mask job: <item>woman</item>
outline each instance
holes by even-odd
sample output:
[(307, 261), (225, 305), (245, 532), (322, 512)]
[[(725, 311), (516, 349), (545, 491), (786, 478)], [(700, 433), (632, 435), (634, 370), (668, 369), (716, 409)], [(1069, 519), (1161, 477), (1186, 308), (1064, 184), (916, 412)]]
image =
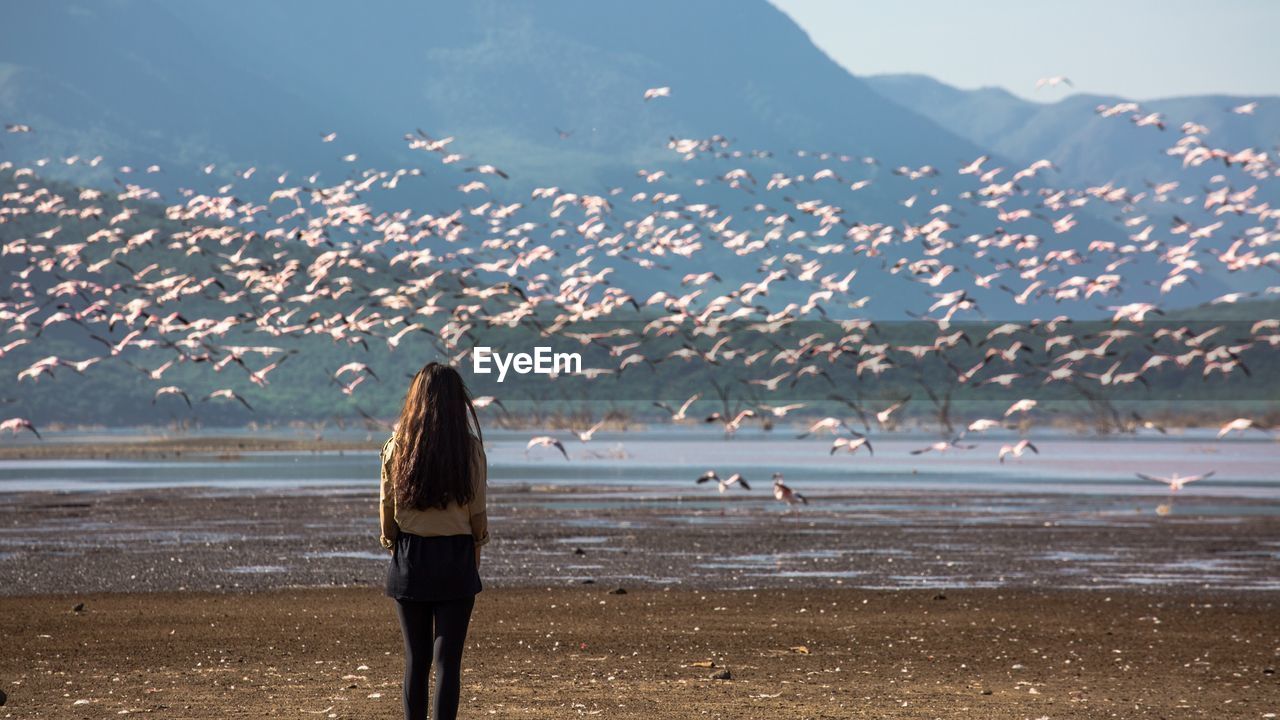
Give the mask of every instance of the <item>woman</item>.
[(431, 716), (437, 720), (452, 720), (456, 717), (460, 691), (461, 658), (475, 595), (482, 590), (479, 575), (481, 547), (488, 542), (486, 507), (487, 464), (478, 419), (462, 378), (454, 368), (432, 362), (422, 368), (412, 379), (396, 429), (383, 446), (381, 457), (381, 542), (392, 554), (387, 573), (385, 593), (396, 600), (405, 646), (404, 710), (408, 720), (426, 719), (430, 664), (436, 665), (436, 692)]

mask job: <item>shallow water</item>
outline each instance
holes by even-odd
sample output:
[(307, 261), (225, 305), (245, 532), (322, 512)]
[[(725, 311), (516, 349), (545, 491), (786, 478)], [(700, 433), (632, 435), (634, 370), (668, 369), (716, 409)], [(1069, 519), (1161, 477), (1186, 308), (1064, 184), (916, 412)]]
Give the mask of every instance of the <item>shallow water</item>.
[[(566, 461), (555, 449), (523, 449), (530, 432), (492, 432), (486, 435), (491, 483), (502, 486), (633, 487), (633, 499), (661, 501), (673, 491), (688, 492), (699, 473), (715, 468), (723, 477), (738, 471), (752, 483), (753, 493), (769, 492), (771, 473), (782, 472), (787, 482), (802, 492), (909, 490), (955, 493), (1065, 495), (1098, 499), (1171, 497), (1165, 485), (1136, 478), (1137, 471), (1150, 475), (1193, 474), (1214, 470), (1216, 476), (1188, 486), (1180, 494), (1224, 499), (1218, 511), (1228, 515), (1258, 512), (1248, 499), (1280, 500), (1280, 444), (1264, 437), (1236, 437), (1218, 440), (1203, 432), (1177, 437), (1086, 438), (1056, 433), (1032, 438), (1041, 453), (1002, 463), (995, 460), (1000, 445), (1013, 439), (1008, 435), (974, 436), (975, 449), (913, 455), (909, 451), (926, 446), (932, 439), (921, 435), (887, 435), (874, 438), (875, 454), (828, 454), (829, 438), (795, 439), (792, 431), (745, 431), (729, 441), (710, 429), (692, 428), (686, 431), (659, 430), (601, 434), (587, 445), (561, 432), (572, 460)], [(370, 452), (246, 453), (234, 459), (0, 460), (0, 491), (155, 489), (170, 487), (206, 487), (238, 491), (257, 489), (377, 487), (376, 450), (379, 438), (370, 437)], [(52, 442), (71, 442), (71, 438), (88, 439), (84, 434), (50, 434)], [(714, 484), (700, 487), (715, 498)]]

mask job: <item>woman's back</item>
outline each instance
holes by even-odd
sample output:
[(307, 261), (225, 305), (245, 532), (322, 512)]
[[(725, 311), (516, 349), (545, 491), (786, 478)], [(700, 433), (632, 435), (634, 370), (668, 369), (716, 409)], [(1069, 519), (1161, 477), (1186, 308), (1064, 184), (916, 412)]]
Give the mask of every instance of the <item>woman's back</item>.
[[(398, 530), (426, 537), (470, 534), (478, 546), (488, 543), (486, 504), (487, 486), (487, 458), (480, 440), (473, 437), (473, 452), (471, 475), (473, 496), (469, 501), (461, 505), (451, 500), (446, 507), (417, 508), (405, 506), (397, 501), (392, 472), (394, 457), (401, 439), (395, 432), (383, 445), (381, 455), (381, 499), (384, 517), (389, 514)], [(384, 521), (384, 537), (386, 532)]]

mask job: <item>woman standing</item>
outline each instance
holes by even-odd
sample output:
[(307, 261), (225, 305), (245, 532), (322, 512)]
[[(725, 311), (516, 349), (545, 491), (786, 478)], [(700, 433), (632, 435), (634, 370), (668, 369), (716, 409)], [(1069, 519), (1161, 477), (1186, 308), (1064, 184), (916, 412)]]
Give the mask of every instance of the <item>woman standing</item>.
[(404, 707), (407, 720), (427, 719), (429, 671), (434, 661), (436, 690), (431, 715), (435, 720), (453, 720), (457, 713), (460, 691), (461, 659), (475, 595), (482, 590), (479, 574), (481, 546), (488, 542), (486, 507), (487, 464), (479, 423), (466, 386), (456, 369), (433, 362), (423, 367), (412, 379), (395, 431), (382, 447), (380, 512), (381, 544), (392, 552), (386, 578), (385, 594), (395, 599), (405, 647)]

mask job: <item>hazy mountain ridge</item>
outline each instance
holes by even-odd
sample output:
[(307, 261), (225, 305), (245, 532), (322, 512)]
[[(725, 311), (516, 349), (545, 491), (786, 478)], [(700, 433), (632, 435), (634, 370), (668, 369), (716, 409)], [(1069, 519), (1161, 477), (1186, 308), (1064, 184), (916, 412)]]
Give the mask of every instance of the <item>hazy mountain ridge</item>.
[[(1100, 105), (1112, 106), (1128, 100), (1122, 97), (1079, 93), (1048, 104), (1022, 99), (1000, 88), (959, 89), (924, 75), (900, 74), (862, 77), (865, 82), (885, 97), (929, 118), (975, 143), (1025, 163), (1047, 158), (1060, 168), (1062, 183), (1078, 186), (1114, 181), (1137, 191), (1146, 189), (1146, 183), (1178, 179), (1205, 182), (1224, 168), (1221, 162), (1208, 163), (1200, 168), (1181, 169), (1181, 158), (1170, 157), (1164, 152), (1179, 139), (1182, 122), (1200, 123), (1211, 129), (1202, 139), (1212, 146), (1235, 151), (1247, 148), (1274, 152), (1280, 140), (1280, 98), (1209, 95), (1139, 101), (1143, 113), (1160, 112), (1166, 119), (1166, 131), (1134, 127), (1126, 115), (1104, 119), (1095, 110)], [(1258, 103), (1252, 115), (1233, 115), (1231, 108), (1250, 102)]]
[[(110, 157), (110, 163), (137, 162), (148, 149), (174, 169), (217, 162), (312, 171), (298, 160), (315, 160), (318, 134), (338, 130), (334, 150), (409, 159), (400, 136), (418, 126), (438, 135), (455, 135), (461, 151), (547, 183), (604, 183), (611, 175), (675, 158), (662, 147), (668, 136), (706, 137), (719, 132), (779, 153), (799, 147), (869, 155), (907, 166), (972, 157), (980, 148), (885, 100), (822, 54), (790, 19), (765, 2), (650, 3), (641, 8), (568, 1), (525, 6), (487, 2), (405, 6), (374, 5), (355, 13), (337, 2), (274, 2), (251, 13), (191, 3), (121, 0), (108, 8), (55, 1), (8, 13), (1, 58), (21, 75), (39, 73), (44, 91), (7, 83), (0, 92), (3, 117), (44, 126), (46, 135), (61, 135), (85, 120), (85, 111), (128, 122), (107, 132), (131, 157)], [(673, 98), (648, 104), (639, 99), (645, 87), (673, 85)], [(705, 31), (733, 13), (734, 31), (707, 38)], [(555, 128), (573, 132), (562, 142)], [(75, 114), (63, 107), (81, 100)]]

